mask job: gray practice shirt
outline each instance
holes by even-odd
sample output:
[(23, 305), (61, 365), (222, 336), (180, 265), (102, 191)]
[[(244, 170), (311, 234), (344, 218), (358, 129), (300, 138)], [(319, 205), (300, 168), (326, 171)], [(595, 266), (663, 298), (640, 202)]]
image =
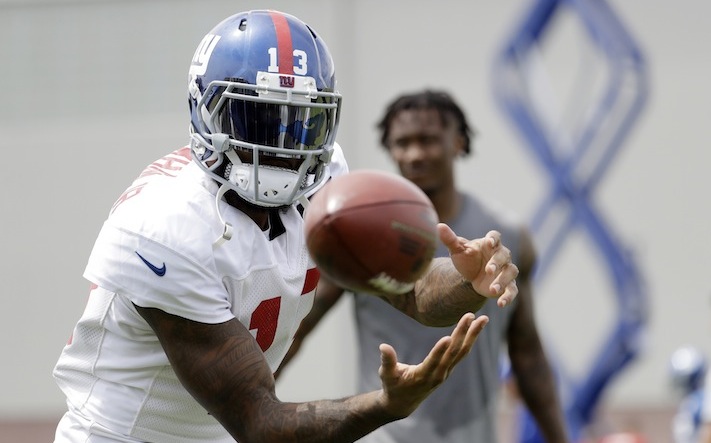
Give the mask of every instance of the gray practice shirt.
[[(497, 397), (500, 389), (500, 355), (505, 349), (505, 334), (514, 304), (499, 309), (495, 300), (489, 300), (477, 315), (486, 314), (490, 321), (476, 342), (470, 354), (455, 367), (446, 381), (409, 417), (389, 424), (366, 436), (360, 441), (370, 443), (440, 443), (469, 442), (492, 443), (497, 441), (496, 430)], [(355, 294), (355, 307), (359, 352), (359, 388), (361, 392), (382, 388), (378, 373), (380, 363), (379, 344), (387, 343), (395, 347), (400, 362), (412, 364), (421, 362), (440, 338), (451, 333), (453, 327), (437, 328), (424, 326), (372, 295)], [(447, 224), (460, 236), (471, 239), (483, 237), (492, 228), (501, 232), (503, 243), (511, 250), (514, 263), (518, 261), (519, 227), (470, 196), (464, 196), (460, 214)], [(435, 256), (449, 256), (446, 248), (440, 244)]]

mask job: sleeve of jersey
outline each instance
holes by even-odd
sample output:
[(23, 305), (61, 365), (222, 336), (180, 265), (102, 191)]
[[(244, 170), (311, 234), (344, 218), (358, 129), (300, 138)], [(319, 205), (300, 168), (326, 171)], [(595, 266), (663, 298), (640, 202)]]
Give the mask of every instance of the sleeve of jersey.
[(207, 266), (211, 261), (201, 259), (197, 253), (195, 257), (187, 257), (167, 247), (129, 231), (122, 230), (106, 222), (103, 227), (96, 241), (84, 273), (85, 279), (108, 290), (125, 296), (138, 306), (149, 308), (157, 308), (169, 313), (198, 322), (215, 324), (227, 321), (235, 317), (230, 309), (229, 297), (219, 277)]
[(335, 177), (349, 173), (349, 167), (341, 146), (337, 143), (334, 143), (334, 151), (330, 162), (328, 166), (327, 166), (330, 177)]
[(342, 149), (338, 143), (334, 143), (334, 151), (330, 161), (326, 168), (326, 178), (316, 187), (307, 193), (307, 197), (311, 197), (313, 195), (326, 184), (330, 178), (332, 178), (349, 173), (349, 167)]

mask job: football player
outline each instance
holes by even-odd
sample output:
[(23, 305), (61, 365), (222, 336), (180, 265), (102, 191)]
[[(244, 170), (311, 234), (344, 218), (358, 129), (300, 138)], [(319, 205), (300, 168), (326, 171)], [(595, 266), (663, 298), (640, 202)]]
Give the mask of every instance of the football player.
[(280, 12), (259, 10), (236, 14), (216, 25), (200, 42), (189, 69), (188, 94), (191, 121), (189, 145), (151, 163), (114, 204), (96, 240), (83, 275), (92, 283), (87, 305), (55, 367), (53, 376), (66, 396), (68, 410), (57, 426), (55, 442), (329, 442), (350, 442), (391, 421), (406, 417), (446, 378), (453, 367), (468, 353), (488, 319), (472, 314), (488, 298), (497, 296), (503, 305), (515, 299), (517, 269), (496, 231), (472, 241), (458, 237), (445, 225), (439, 227), (453, 257), (438, 261), (407, 297), (411, 309), (426, 305), (434, 307), (424, 317), (446, 317), (455, 328), (437, 342), (420, 365), (400, 364), (391, 345), (380, 345), (382, 388), (347, 398), (287, 404), (276, 398), (273, 374), (289, 347), (297, 327), (311, 308), (319, 275), (306, 250), (300, 207), (328, 178), (348, 171), (336, 139), (341, 99), (335, 88), (334, 66), (328, 48), (314, 30), (295, 17)]
[[(517, 280), (518, 294), (514, 303), (502, 310), (492, 299), (479, 312), (490, 319), (487, 328), (470, 354), (458, 364), (446, 384), (435, 392), (411, 416), (382, 428), (362, 439), (362, 443), (430, 443), (498, 442), (497, 415), (502, 382), (501, 355), (506, 355), (510, 374), (507, 385), (524, 403), (535, 419), (534, 425), (540, 434), (526, 433), (521, 441), (567, 443), (570, 439), (553, 372), (540, 339), (534, 314), (532, 273), (535, 265), (535, 252), (531, 235), (521, 223), (469, 190), (456, 187), (455, 163), (472, 152), (474, 132), (461, 108), (450, 94), (444, 91), (424, 89), (398, 95), (391, 101), (378, 125), (381, 144), (402, 175), (423, 190), (433, 203), (440, 220), (447, 223), (462, 236), (476, 238), (495, 228), (503, 236), (520, 271)], [(442, 328), (425, 327), (377, 298), (355, 292), (353, 305), (356, 323), (358, 354), (358, 389), (368, 391), (380, 381), (369, 368), (377, 367), (380, 357), (372, 348), (383, 342), (393, 345), (404, 361), (418, 361), (429, 352), (429, 346), (444, 333)], [(283, 365), (294, 355), (307, 335), (342, 296), (344, 291), (323, 278), (312, 310), (302, 323)], [(450, 252), (441, 244), (434, 256), (447, 257)]]

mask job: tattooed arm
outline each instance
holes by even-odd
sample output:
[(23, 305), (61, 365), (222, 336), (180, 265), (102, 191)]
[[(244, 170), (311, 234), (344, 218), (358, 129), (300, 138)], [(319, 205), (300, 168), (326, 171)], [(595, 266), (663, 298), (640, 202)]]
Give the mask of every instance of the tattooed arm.
[(500, 233), (492, 230), (484, 238), (469, 240), (458, 236), (446, 225), (440, 223), (438, 227), (440, 239), (449, 249), (450, 258), (435, 258), (424, 276), (417, 281), (413, 290), (408, 294), (383, 297), (390, 304), (421, 323), (430, 326), (446, 326), (454, 324), (465, 312), (477, 312), (488, 298), (498, 298), (498, 304), (503, 307), (512, 301), (518, 293), (515, 279), (518, 274), (518, 267), (511, 262), (510, 250), (501, 244)]
[(279, 401), (275, 394), (275, 381), (259, 347), (249, 331), (235, 319), (219, 324), (204, 324), (185, 319), (154, 308), (135, 307), (154, 330), (161, 343), (176, 374), (186, 389), (205, 409), (217, 419), (236, 440), (253, 443), (279, 441), (302, 442), (352, 442), (384, 424), (407, 416), (438, 386), (444, 381), (451, 370), (469, 351), (479, 333), (488, 320), (485, 316), (474, 319), (472, 314), (464, 315), (451, 335), (440, 340), (420, 365), (406, 365), (398, 362), (394, 349), (388, 345), (380, 345), (382, 363), (380, 373), (383, 389), (338, 400), (327, 400), (299, 403), (287, 403)]

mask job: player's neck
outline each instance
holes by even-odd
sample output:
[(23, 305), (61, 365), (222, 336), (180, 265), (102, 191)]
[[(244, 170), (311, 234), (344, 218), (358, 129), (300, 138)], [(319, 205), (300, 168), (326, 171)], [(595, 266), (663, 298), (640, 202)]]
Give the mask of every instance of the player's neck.
[(261, 230), (266, 231), (269, 227), (269, 215), (272, 209), (263, 207), (252, 204), (241, 198), (233, 191), (228, 191), (225, 195), (225, 201), (242, 212), (255, 222), (259, 226)]
[(437, 191), (428, 195), (432, 202), (437, 212), (440, 222), (447, 223), (456, 218), (460, 211), (462, 203), (462, 196), (453, 186), (438, 189)]

